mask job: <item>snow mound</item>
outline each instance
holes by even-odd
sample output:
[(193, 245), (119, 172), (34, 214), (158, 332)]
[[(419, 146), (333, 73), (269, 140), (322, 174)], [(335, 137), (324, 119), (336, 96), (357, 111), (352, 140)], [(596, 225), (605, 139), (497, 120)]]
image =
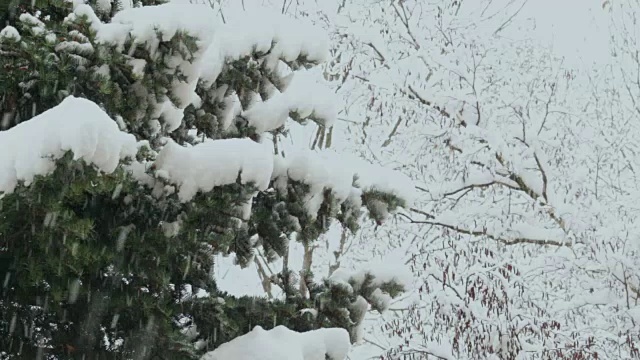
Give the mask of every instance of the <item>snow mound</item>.
[(273, 155), (264, 146), (249, 139), (227, 139), (223, 140), (209, 140), (191, 147), (183, 147), (170, 140), (161, 150), (154, 164), (157, 176), (162, 177), (179, 186), (178, 195), (181, 201), (189, 201), (199, 191), (208, 192), (217, 186), (221, 186), (235, 183), (239, 176), (243, 184), (254, 183), (260, 190), (264, 190), (268, 187), (273, 169)]
[(276, 94), (271, 98), (263, 102), (257, 102), (242, 114), (258, 133), (274, 130), (284, 125), (288, 118), (290, 113), (296, 113), (301, 120), (311, 118), (324, 126), (329, 127), (333, 125), (337, 116), (336, 97), (333, 93), (308, 71), (303, 70), (292, 72), (290, 82), (284, 92)]
[(8, 130), (0, 132), (0, 193), (12, 193), (20, 180), (29, 185), (37, 175), (47, 175), (55, 169), (55, 160), (59, 159), (68, 151), (72, 152), (75, 160), (81, 159), (106, 173), (112, 173), (123, 158), (136, 156), (137, 144), (134, 136), (120, 131), (116, 123), (97, 105), (88, 100), (69, 96), (57, 106), (39, 115)]
[[(324, 200), (324, 190), (331, 190), (336, 200), (341, 203), (362, 192), (353, 186), (354, 178), (361, 179), (366, 176), (364, 191), (375, 189), (397, 195), (408, 203), (412, 200), (407, 194), (406, 186), (413, 190), (411, 182), (402, 175), (361, 161), (345, 163), (340, 155), (329, 151), (317, 152), (302, 150), (289, 157), (274, 156), (267, 144), (260, 144), (246, 138), (242, 139), (208, 140), (191, 147), (181, 146), (169, 139), (160, 152), (155, 162), (156, 175), (179, 187), (178, 195), (181, 201), (188, 201), (199, 192), (210, 192), (214, 187), (232, 184), (240, 177), (241, 184), (254, 183), (260, 191), (266, 190), (273, 179), (279, 191), (286, 191), (286, 183), (290, 180), (305, 183), (310, 187), (304, 199), (305, 209), (310, 217), (315, 218)], [(358, 171), (364, 167), (370, 172), (363, 175)], [(382, 176), (375, 176), (374, 171), (382, 172)]]
[(0, 31), (0, 41), (2, 41), (2, 39), (12, 39), (16, 41), (20, 41), (21, 37), (17, 29), (11, 26), (7, 26), (1, 30)]
[[(206, 5), (196, 4), (186, 6), (179, 4), (167, 3), (162, 5), (131, 8), (118, 12), (108, 24), (98, 24), (99, 29), (97, 36), (100, 41), (107, 43), (117, 43), (121, 48), (129, 35), (137, 44), (145, 44), (150, 53), (155, 53), (160, 40), (168, 41), (180, 31), (185, 32), (198, 38), (201, 45), (205, 46), (210, 42), (218, 24), (215, 11)], [(161, 38), (156, 37), (159, 32)]]
[(349, 333), (345, 330), (336, 328), (322, 329), (301, 333), (290, 330), (282, 325), (270, 330), (265, 330), (257, 325), (252, 331), (229, 342), (222, 345), (215, 350), (204, 355), (200, 360), (327, 360), (344, 360), (350, 347)]
[(364, 161), (360, 159), (352, 158), (326, 149), (321, 152), (297, 149), (290, 158), (276, 157), (273, 178), (276, 182), (276, 187), (282, 191), (286, 190), (286, 181), (290, 180), (304, 183), (310, 186), (309, 192), (304, 199), (305, 209), (311, 217), (315, 217), (324, 199), (324, 191), (327, 189), (331, 190), (336, 200), (341, 203), (355, 196), (360, 196), (362, 192), (373, 191), (380, 191), (394, 195), (403, 200), (407, 209), (413, 203), (415, 196), (415, 188), (411, 180), (403, 174)]
[(322, 31), (302, 21), (296, 20), (267, 8), (257, 7), (256, 9), (229, 16), (227, 23), (220, 26), (216, 29), (214, 39), (203, 56), (205, 66), (202, 70), (201, 80), (211, 83), (215, 82), (225, 62), (239, 59), (249, 55), (254, 51), (265, 53), (271, 49), (267, 59), (267, 66), (273, 69), (277, 65), (279, 58), (290, 63), (303, 55), (307, 60), (319, 63), (327, 59), (329, 52), (329, 45), (328, 36)]
[[(327, 153), (320, 153), (304, 150), (293, 154), (291, 158), (285, 158), (277, 156), (276, 164), (278, 169), (274, 173), (274, 177), (284, 177), (284, 181), (289, 180), (301, 182), (309, 185), (309, 191), (304, 198), (305, 209), (309, 216), (315, 218), (324, 200), (324, 193), (325, 189), (330, 189), (338, 202), (340, 203), (346, 200), (351, 191), (354, 173), (347, 167), (342, 166), (342, 164)], [(285, 186), (279, 186), (280, 190), (286, 190)]]
[[(168, 132), (172, 132), (180, 126), (183, 116), (183, 109), (197, 97), (195, 92), (198, 81), (213, 85), (227, 63), (251, 55), (254, 51), (266, 54), (261, 61), (269, 69), (275, 71), (281, 60), (292, 65), (300, 58), (315, 63), (323, 62), (329, 54), (328, 37), (322, 31), (305, 23), (274, 12), (271, 16), (264, 16), (272, 10), (262, 8), (233, 16), (225, 24), (218, 20), (216, 11), (205, 5), (168, 4), (131, 8), (118, 12), (109, 23), (101, 23), (87, 4), (78, 4), (66, 21), (71, 22), (83, 17), (88, 18), (97, 34), (97, 42), (115, 46), (118, 51), (128, 51), (131, 55), (137, 45), (145, 46), (153, 61), (158, 61), (161, 53), (158, 49), (161, 41), (169, 41), (180, 32), (197, 37), (198, 51), (193, 54), (193, 58), (183, 59), (179, 52), (163, 60), (172, 70), (184, 77), (184, 81), (173, 81), (172, 95), (179, 99), (179, 104), (157, 103), (154, 115), (158, 119), (162, 118)], [(290, 90), (280, 94), (267, 101), (259, 103), (245, 114), (251, 124), (260, 132), (271, 131), (283, 125), (290, 112), (296, 112), (302, 119), (309, 117), (326, 126), (331, 126), (337, 114), (333, 93), (307, 81), (303, 82), (305, 76), (296, 76)], [(136, 59), (133, 70), (142, 76), (143, 63)], [(310, 86), (318, 87), (319, 91), (308, 91)], [(128, 40), (132, 40), (131, 48), (125, 49)]]
[(417, 196), (414, 183), (411, 179), (402, 173), (379, 165), (372, 164), (360, 159), (346, 155), (341, 155), (344, 158), (343, 163), (353, 169), (357, 176), (357, 187), (363, 191), (378, 191), (392, 194), (401, 199), (405, 202), (405, 207), (408, 208), (412, 206)]

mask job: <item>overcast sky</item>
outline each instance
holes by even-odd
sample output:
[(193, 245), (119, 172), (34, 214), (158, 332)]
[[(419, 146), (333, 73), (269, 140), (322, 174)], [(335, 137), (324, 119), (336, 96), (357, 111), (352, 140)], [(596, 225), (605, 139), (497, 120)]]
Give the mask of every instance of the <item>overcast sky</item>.
[(594, 62), (599, 65), (607, 61), (611, 58), (608, 46), (608, 27), (609, 13), (602, 8), (602, 0), (529, 0), (521, 12), (520, 21), (533, 20), (536, 25), (535, 36), (541, 40), (553, 46), (553, 50), (557, 54), (565, 57), (568, 64), (591, 66)]

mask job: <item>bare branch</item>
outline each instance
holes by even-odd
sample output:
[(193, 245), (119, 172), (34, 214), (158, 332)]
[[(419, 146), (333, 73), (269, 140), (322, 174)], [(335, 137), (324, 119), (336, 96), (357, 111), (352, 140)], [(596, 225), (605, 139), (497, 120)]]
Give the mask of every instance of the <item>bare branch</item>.
[(541, 173), (543, 182), (542, 197), (546, 200), (544, 201), (548, 202), (547, 192), (548, 180), (547, 175), (539, 159), (538, 155), (534, 152), (534, 158), (539, 169)]
[(531, 244), (543, 246), (546, 245), (571, 247), (570, 243), (553, 240), (543, 239), (518, 238), (510, 239), (506, 239), (493, 234), (489, 233), (486, 228), (479, 230), (466, 229), (459, 226), (444, 223), (432, 220), (415, 220), (405, 214), (401, 213), (399, 214), (406, 218), (410, 223), (419, 224), (427, 224), (441, 227), (455, 231), (462, 234), (477, 236), (483, 236), (506, 245)]
[[(430, 101), (421, 97), (411, 85), (409, 85), (408, 88), (411, 93), (412, 94), (405, 94), (407, 93), (401, 90), (404, 94), (409, 96), (411, 100), (412, 99), (416, 99), (421, 103), (436, 110), (443, 116), (447, 118), (452, 119), (452, 116), (446, 110), (442, 108)], [(467, 125), (463, 123), (463, 127)]]
[(443, 194), (444, 197), (450, 196), (466, 190), (472, 189), (485, 188), (489, 187), (493, 185), (502, 185), (514, 190), (520, 190), (520, 189), (512, 185), (502, 182), (496, 180), (487, 183), (479, 184), (470, 184), (449, 192)]

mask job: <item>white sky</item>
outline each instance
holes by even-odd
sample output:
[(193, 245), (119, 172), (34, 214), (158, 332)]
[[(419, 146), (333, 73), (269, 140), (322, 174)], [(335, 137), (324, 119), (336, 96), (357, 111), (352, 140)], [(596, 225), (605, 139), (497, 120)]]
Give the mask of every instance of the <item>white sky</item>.
[(610, 14), (602, 8), (602, 0), (529, 0), (521, 12), (519, 21), (533, 20), (536, 27), (533, 36), (545, 43), (551, 45), (555, 53), (566, 58), (567, 65), (588, 66), (594, 63), (599, 64), (606, 62), (611, 58), (608, 46), (608, 21)]

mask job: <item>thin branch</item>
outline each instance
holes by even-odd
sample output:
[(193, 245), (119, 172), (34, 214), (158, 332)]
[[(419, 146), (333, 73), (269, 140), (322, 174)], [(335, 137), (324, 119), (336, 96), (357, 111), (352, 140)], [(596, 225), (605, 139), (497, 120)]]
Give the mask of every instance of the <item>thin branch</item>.
[[(536, 201), (542, 196), (532, 189), (521, 176), (514, 173), (509, 173), (509, 179), (517, 183), (520, 189), (518, 189), (526, 194), (532, 199)], [(551, 218), (555, 222), (559, 225), (562, 230), (566, 233), (567, 231), (564, 221), (556, 215), (554, 209), (550, 207), (546, 212)], [(503, 167), (507, 168), (505, 159), (501, 155), (496, 153), (495, 157), (498, 161)], [(544, 205), (549, 205), (545, 200)]]
[(412, 94), (406, 94), (407, 93), (401, 90), (404, 93), (409, 96), (410, 99), (416, 99), (422, 104), (435, 109), (436, 110), (443, 116), (447, 118), (452, 119), (452, 118), (451, 114), (446, 111), (445, 109), (441, 108), (437, 105), (430, 101), (420, 96), (414, 88), (410, 85), (409, 84), (408, 88), (411, 93)]
[(545, 113), (544, 117), (537, 134), (540, 135), (541, 131), (542, 131), (550, 113), (550, 105), (555, 93), (556, 86), (552, 84), (551, 88), (551, 92), (547, 101), (545, 105)]
[(392, 130), (388, 136), (388, 138), (383, 142), (382, 147), (384, 147), (388, 146), (391, 142), (392, 137), (396, 134), (399, 127), (402, 121), (402, 117), (400, 115), (395, 125)]
[(460, 300), (465, 301), (464, 297), (461, 296), (457, 289), (454, 288), (449, 282), (445, 282), (444, 280), (437, 277), (433, 274), (428, 274), (428, 276), (433, 278), (439, 282), (443, 284), (443, 286), (444, 286), (451, 289)]
[[(385, 57), (377, 48), (373, 43), (369, 42), (364, 44), (370, 47), (371, 47), (378, 56), (380, 61), (384, 64), (386, 63), (386, 59)], [(385, 67), (389, 68), (388, 65), (385, 65)]]
[(544, 201), (548, 202), (547, 192), (548, 180), (546, 172), (544, 170), (540, 160), (536, 153), (534, 151), (534, 158), (542, 176), (543, 184), (542, 197), (546, 200)]
[(411, 39), (414, 47), (416, 50), (420, 50), (420, 46), (418, 42), (410, 28), (408, 20), (409, 20), (408, 16), (404, 7), (403, 2), (399, 2), (399, 4), (402, 10), (403, 14), (402, 15), (396, 6), (396, 5), (392, 3), (392, 6), (400, 21), (403, 24), (407, 31), (407, 33)]
[(528, 2), (528, 0), (525, 0), (522, 4), (520, 8), (513, 13), (509, 18), (494, 31), (494, 35), (498, 34), (498, 33), (506, 28), (520, 12)]
[(520, 189), (512, 185), (502, 182), (496, 180), (487, 183), (477, 184), (470, 184), (460, 188), (443, 194), (443, 197), (454, 195), (462, 191), (472, 189), (485, 188), (489, 187), (493, 185), (502, 185), (514, 190), (520, 190)]
[(418, 354), (430, 356), (432, 356), (438, 359), (445, 360), (450, 360), (450, 358), (437, 355), (431, 352), (426, 350), (412, 349), (413, 350), (409, 350), (403, 351), (403, 354), (409, 355)]
[(549, 240), (522, 238), (506, 239), (493, 234), (489, 233), (486, 228), (479, 230), (466, 229), (455, 225), (447, 224), (432, 220), (415, 220), (405, 214), (401, 213), (398, 214), (406, 218), (410, 223), (419, 224), (426, 224), (438, 226), (458, 232), (458, 233), (476, 236), (483, 236), (501, 243), (507, 245), (527, 244), (542, 245), (562, 246), (571, 247), (570, 243), (553, 240)]
[(264, 291), (267, 295), (269, 299), (270, 299), (274, 298), (271, 292), (270, 283), (271, 283), (270, 279), (266, 273), (260, 261), (256, 260), (255, 262), (257, 265), (257, 269), (261, 282)]
[(414, 208), (410, 208), (410, 211), (413, 212), (420, 214), (430, 219), (435, 219), (435, 215), (434, 217), (433, 215), (418, 209)]
[(370, 340), (365, 337), (363, 337), (363, 340), (366, 342), (379, 348), (382, 350), (387, 351), (388, 349)]

